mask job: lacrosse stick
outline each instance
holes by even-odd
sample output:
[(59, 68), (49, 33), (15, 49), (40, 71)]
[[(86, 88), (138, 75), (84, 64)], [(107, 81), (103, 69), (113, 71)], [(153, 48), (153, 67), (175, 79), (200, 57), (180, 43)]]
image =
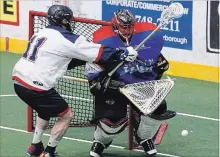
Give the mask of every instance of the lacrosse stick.
[[(171, 5), (161, 13), (160, 22), (156, 29), (149, 34), (136, 48), (135, 46), (135, 50), (137, 51), (142, 47), (144, 43), (150, 39), (161, 27), (169, 24), (169, 22), (176, 18), (180, 18), (183, 14), (184, 9), (181, 3), (175, 2), (173, 3), (171, 3)], [(123, 65), (124, 61), (123, 61), (119, 63), (112, 71), (108, 73), (108, 79), (106, 81), (105, 86), (105, 90), (108, 87), (110, 80), (111, 77), (119, 67)]]
[(174, 84), (174, 79), (172, 79), (168, 77), (167, 79), (157, 80), (150, 81), (137, 83), (125, 85), (124, 87), (119, 88), (119, 91), (129, 99), (132, 103), (134, 105), (145, 115), (149, 115), (155, 111), (171, 90), (173, 88)]

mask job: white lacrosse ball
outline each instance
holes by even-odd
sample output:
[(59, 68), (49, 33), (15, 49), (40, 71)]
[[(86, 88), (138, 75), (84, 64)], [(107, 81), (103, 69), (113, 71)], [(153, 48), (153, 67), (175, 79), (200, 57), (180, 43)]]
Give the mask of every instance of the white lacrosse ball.
[(182, 130), (181, 135), (183, 136), (187, 136), (188, 135), (188, 131), (186, 130)]

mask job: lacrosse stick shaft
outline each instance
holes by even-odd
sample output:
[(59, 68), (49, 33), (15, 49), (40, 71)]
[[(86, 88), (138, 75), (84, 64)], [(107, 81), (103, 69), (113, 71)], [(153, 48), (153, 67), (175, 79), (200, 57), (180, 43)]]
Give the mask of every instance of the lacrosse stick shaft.
[(146, 42), (160, 29), (163, 25), (159, 24), (156, 29), (149, 34), (138, 46), (137, 44), (137, 48), (136, 46), (135, 49), (137, 52), (144, 44)]

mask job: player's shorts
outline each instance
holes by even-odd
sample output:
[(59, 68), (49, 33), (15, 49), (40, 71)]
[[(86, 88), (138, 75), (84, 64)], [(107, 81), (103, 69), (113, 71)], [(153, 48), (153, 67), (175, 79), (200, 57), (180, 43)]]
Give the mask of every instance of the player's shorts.
[(66, 113), (70, 109), (66, 101), (59, 95), (57, 91), (53, 88), (47, 91), (42, 91), (40, 92), (32, 90), (15, 83), (14, 86), (15, 91), (18, 96), (28, 105), (37, 112), (39, 117), (45, 119), (44, 117), (48, 117), (48, 118), (52, 117), (56, 117), (61, 116)]
[(127, 106), (130, 102), (126, 97), (119, 92), (114, 90), (107, 90), (107, 91), (103, 96), (102, 94), (98, 95), (95, 96), (95, 117), (98, 121), (98, 119), (106, 118), (112, 121), (113, 123), (114, 121), (116, 122), (126, 117), (127, 115)]

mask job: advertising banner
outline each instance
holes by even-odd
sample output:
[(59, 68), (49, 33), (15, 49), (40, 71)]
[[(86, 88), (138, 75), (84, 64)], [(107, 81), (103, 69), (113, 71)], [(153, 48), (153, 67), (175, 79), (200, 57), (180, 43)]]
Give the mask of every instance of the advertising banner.
[[(170, 0), (161, 0), (147, 1), (125, 0), (106, 0), (102, 2), (102, 20), (106, 20), (108, 21), (112, 19), (113, 13), (119, 9), (127, 9), (131, 11), (134, 15), (136, 19), (136, 21), (141, 22), (149, 22), (158, 25), (161, 12), (169, 6), (171, 2)], [(191, 1), (176, 1), (174, 2), (179, 2), (183, 5), (184, 9), (184, 14), (181, 18), (172, 20), (166, 27), (160, 28), (164, 31), (164, 35), (163, 37), (165, 41), (165, 42), (164, 46), (168, 47), (188, 50), (192, 50), (192, 16), (193, 2)]]
[(219, 26), (220, 10), (220, 6), (219, 1), (208, 1), (207, 22), (207, 48), (208, 52), (219, 53)]
[(18, 26), (19, 24), (19, 1), (15, 0), (0, 0), (0, 23), (5, 24), (11, 25), (15, 25)]

